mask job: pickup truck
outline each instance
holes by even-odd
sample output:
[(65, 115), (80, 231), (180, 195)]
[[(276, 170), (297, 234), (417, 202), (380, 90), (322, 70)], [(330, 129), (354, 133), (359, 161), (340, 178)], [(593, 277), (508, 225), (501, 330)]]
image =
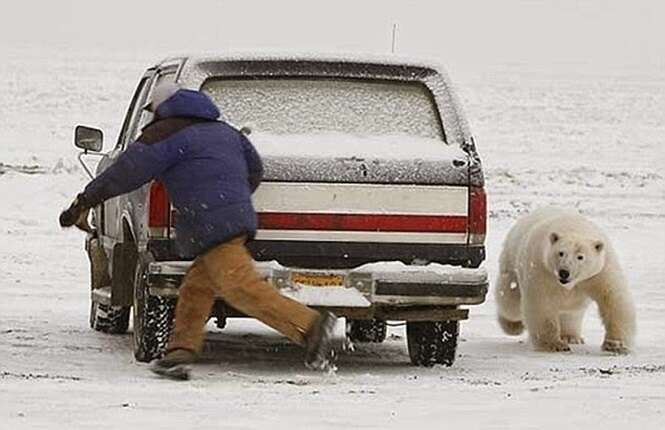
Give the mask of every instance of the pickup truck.
[[(259, 215), (259, 231), (249, 246), (259, 271), (284, 294), (315, 308), (326, 308), (345, 319), (347, 337), (354, 342), (383, 342), (388, 322), (405, 323), (408, 352), (413, 365), (454, 364), (460, 321), (468, 318), (468, 306), (483, 303), (489, 286), (485, 269), (486, 199), (481, 161), (463, 113), (445, 72), (433, 65), (408, 60), (305, 56), (235, 56), (169, 58), (148, 69), (140, 79), (113, 149), (102, 155), (102, 130), (77, 125), (74, 144), (83, 150), (79, 158), (90, 176), (82, 155), (100, 155), (97, 174), (103, 171), (136, 139), (142, 127), (152, 120), (152, 114), (142, 108), (158, 81), (174, 81), (184, 87), (206, 92), (219, 106), (223, 119), (247, 134), (264, 159), (265, 178), (252, 199)], [(93, 209), (85, 245), (91, 264), (91, 328), (106, 333), (126, 333), (132, 318), (134, 356), (140, 362), (160, 357), (170, 334), (179, 285), (191, 261), (176, 254), (173, 220), (176, 215), (163, 184), (154, 181), (132, 192), (109, 200)], [(222, 329), (227, 318), (245, 316), (218, 299), (210, 315)]]

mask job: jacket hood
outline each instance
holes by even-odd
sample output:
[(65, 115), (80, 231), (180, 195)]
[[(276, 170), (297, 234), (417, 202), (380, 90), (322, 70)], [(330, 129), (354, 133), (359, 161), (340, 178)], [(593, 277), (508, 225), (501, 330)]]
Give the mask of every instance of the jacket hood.
[(216, 120), (220, 115), (220, 111), (210, 98), (205, 94), (199, 91), (180, 89), (157, 107), (155, 114), (160, 119), (172, 117), (191, 117), (209, 120)]

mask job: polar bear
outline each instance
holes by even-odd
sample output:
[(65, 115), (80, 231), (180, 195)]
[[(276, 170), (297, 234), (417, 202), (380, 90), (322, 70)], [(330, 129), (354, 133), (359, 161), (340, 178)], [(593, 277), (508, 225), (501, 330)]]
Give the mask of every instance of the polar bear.
[(591, 301), (596, 302), (605, 328), (605, 337), (602, 350), (618, 353), (627, 353), (632, 348), (636, 330), (635, 312), (632, 298), (615, 253), (606, 235), (592, 222), (573, 210), (545, 206), (519, 219), (508, 233), (500, 256), (498, 281), (495, 290), (499, 324), (507, 334), (518, 335), (526, 328), (536, 349), (543, 351), (570, 351), (569, 344), (584, 343), (581, 332), (582, 321), (586, 310)]

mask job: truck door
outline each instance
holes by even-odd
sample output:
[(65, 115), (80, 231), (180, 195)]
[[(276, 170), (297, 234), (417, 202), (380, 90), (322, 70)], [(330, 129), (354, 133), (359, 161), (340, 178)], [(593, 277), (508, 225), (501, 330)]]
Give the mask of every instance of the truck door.
[[(122, 128), (115, 148), (104, 156), (97, 167), (97, 176), (111, 165), (124, 150), (130, 142), (135, 133), (138, 124), (137, 120), (146, 101), (147, 95), (154, 75), (151, 70), (142, 78), (137, 87), (124, 120)], [(102, 240), (105, 248), (110, 251), (117, 242), (122, 241), (122, 225), (120, 221), (120, 216), (125, 203), (127, 199), (125, 194), (108, 200), (101, 205), (100, 225), (102, 229), (101, 234)]]

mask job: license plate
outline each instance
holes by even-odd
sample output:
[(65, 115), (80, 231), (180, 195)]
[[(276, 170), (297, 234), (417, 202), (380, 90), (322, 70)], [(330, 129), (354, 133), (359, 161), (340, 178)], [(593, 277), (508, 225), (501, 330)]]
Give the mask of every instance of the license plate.
[(301, 273), (297, 272), (295, 273), (291, 273), (290, 277), (293, 284), (299, 284), (318, 287), (344, 286), (344, 275), (311, 273)]

